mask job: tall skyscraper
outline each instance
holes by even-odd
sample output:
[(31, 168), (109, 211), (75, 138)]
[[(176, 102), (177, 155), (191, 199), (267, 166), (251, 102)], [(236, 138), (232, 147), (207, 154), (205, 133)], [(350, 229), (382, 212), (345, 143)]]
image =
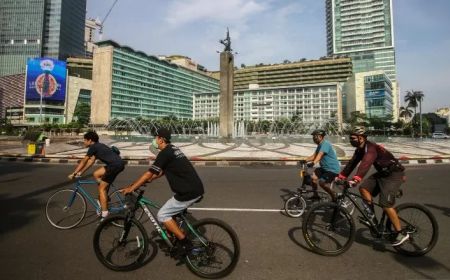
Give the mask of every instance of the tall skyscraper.
[(394, 41), (392, 5), (392, 0), (326, 0), (327, 46), (327, 55), (345, 55), (352, 58), (353, 68), (354, 73), (368, 72), (370, 71), (383, 70), (393, 84), (393, 114), (395, 119), (397, 115), (398, 101), (398, 95), (396, 79), (396, 71)]
[(347, 55), (352, 58), (354, 72), (356, 73), (377, 70), (384, 70), (385, 72), (392, 81), (396, 81), (395, 57), (393, 27), (392, 6), (392, 0), (326, 0), (327, 34), (327, 49), (328, 55)]
[(49, 57), (63, 60), (70, 56), (84, 55), (84, 36), (86, 5), (86, 0), (9, 0), (2, 0), (0, 3), (0, 76), (22, 73), (25, 73), (25, 69), (27, 58), (44, 57)]

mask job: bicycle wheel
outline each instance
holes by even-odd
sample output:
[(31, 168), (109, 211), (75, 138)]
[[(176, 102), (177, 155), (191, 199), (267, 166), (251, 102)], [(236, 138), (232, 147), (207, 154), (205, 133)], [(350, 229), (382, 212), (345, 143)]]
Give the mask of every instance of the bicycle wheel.
[[(125, 210), (126, 199), (124, 195), (119, 191), (121, 190), (117, 190), (109, 194), (108, 208), (112, 215), (113, 214), (124, 214)], [(134, 218), (137, 220), (141, 219), (144, 213), (144, 211), (142, 207), (138, 207), (138, 209), (136, 209)]]
[(72, 228), (76, 226), (82, 221), (85, 216), (86, 212), (86, 202), (84, 197), (78, 192), (74, 190), (70, 189), (64, 189), (58, 191), (51, 195), (47, 201), (45, 210), (47, 219), (51, 225), (59, 229), (68, 229)]
[(148, 238), (147, 233), (140, 222), (134, 219), (129, 221), (127, 226), (122, 226), (118, 227), (117, 224), (124, 225), (126, 218), (124, 215), (107, 217), (97, 228), (94, 234), (93, 245), (96, 256), (101, 263), (108, 268), (115, 271), (128, 271), (136, 269), (141, 266), (144, 259), (148, 252)]
[[(397, 206), (396, 209), (398, 214), (402, 229), (407, 231), (410, 237), (409, 240), (398, 246), (393, 246), (397, 251), (403, 254), (411, 256), (421, 256), (431, 251), (437, 242), (439, 234), (438, 224), (433, 214), (425, 207), (419, 204), (413, 203), (405, 203)], [(386, 224), (386, 228), (395, 231), (389, 219)]]
[(194, 229), (200, 236), (200, 238), (194, 237), (194, 233), (190, 233), (189, 238), (191, 238), (194, 248), (186, 257), (186, 263), (189, 269), (195, 274), (201, 277), (211, 279), (224, 277), (233, 271), (238, 261), (240, 253), (240, 244), (236, 233), (231, 227), (221, 220), (208, 218), (209, 219), (203, 219), (193, 224)]
[(349, 249), (355, 238), (355, 226), (352, 218), (345, 208), (339, 206), (335, 203), (331, 202), (327, 202), (314, 205), (307, 213), (303, 220), (302, 231), (306, 242), (313, 251), (319, 254), (329, 256), (335, 256), (343, 253)]
[(285, 201), (284, 208), (285, 212), (288, 216), (296, 218), (302, 216), (306, 208), (306, 202), (303, 197), (298, 195), (294, 195), (287, 200)]

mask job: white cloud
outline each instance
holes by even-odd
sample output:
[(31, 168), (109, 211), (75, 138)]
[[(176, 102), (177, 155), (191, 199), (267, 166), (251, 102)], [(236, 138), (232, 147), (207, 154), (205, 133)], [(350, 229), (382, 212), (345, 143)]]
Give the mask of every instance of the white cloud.
[(169, 5), (166, 21), (173, 26), (177, 26), (199, 21), (209, 21), (227, 23), (240, 22), (244, 22), (253, 15), (257, 14), (267, 9), (267, 5), (263, 2), (240, 0), (214, 1), (215, 0), (176, 0)]

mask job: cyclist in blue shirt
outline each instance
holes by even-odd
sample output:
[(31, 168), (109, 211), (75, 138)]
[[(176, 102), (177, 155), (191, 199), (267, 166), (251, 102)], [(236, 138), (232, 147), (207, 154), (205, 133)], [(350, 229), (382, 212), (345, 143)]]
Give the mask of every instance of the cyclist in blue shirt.
[(103, 219), (108, 216), (108, 195), (107, 195), (110, 184), (114, 181), (118, 174), (123, 171), (125, 167), (125, 163), (119, 155), (118, 152), (104, 144), (99, 142), (99, 137), (97, 133), (93, 131), (89, 131), (84, 136), (84, 145), (88, 150), (85, 157), (80, 161), (73, 173), (68, 176), (69, 180), (77, 176), (80, 176), (95, 163), (97, 159), (104, 163), (105, 166), (99, 168), (92, 173), (98, 184), (99, 202), (102, 212), (97, 214)]
[(317, 191), (318, 184), (322, 188), (335, 200), (335, 193), (330, 189), (329, 185), (340, 172), (340, 164), (337, 158), (336, 153), (329, 141), (325, 139), (326, 132), (321, 129), (316, 129), (312, 134), (314, 143), (316, 143), (317, 147), (314, 153), (309, 157), (306, 160), (309, 167), (313, 167), (316, 163), (320, 163), (320, 167), (316, 168), (312, 177), (312, 185), (314, 189), (314, 194), (312, 198), (319, 198)]

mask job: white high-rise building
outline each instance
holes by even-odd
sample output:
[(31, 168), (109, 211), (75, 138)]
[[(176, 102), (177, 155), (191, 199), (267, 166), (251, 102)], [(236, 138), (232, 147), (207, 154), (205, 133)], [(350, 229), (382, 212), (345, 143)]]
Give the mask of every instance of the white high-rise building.
[(326, 0), (327, 40), (327, 52), (329, 56), (349, 56), (352, 60), (354, 74), (379, 70), (383, 70), (393, 84), (393, 108), (392, 112), (395, 120), (397, 118), (399, 102), (397, 85), (393, 23), (392, 0)]

